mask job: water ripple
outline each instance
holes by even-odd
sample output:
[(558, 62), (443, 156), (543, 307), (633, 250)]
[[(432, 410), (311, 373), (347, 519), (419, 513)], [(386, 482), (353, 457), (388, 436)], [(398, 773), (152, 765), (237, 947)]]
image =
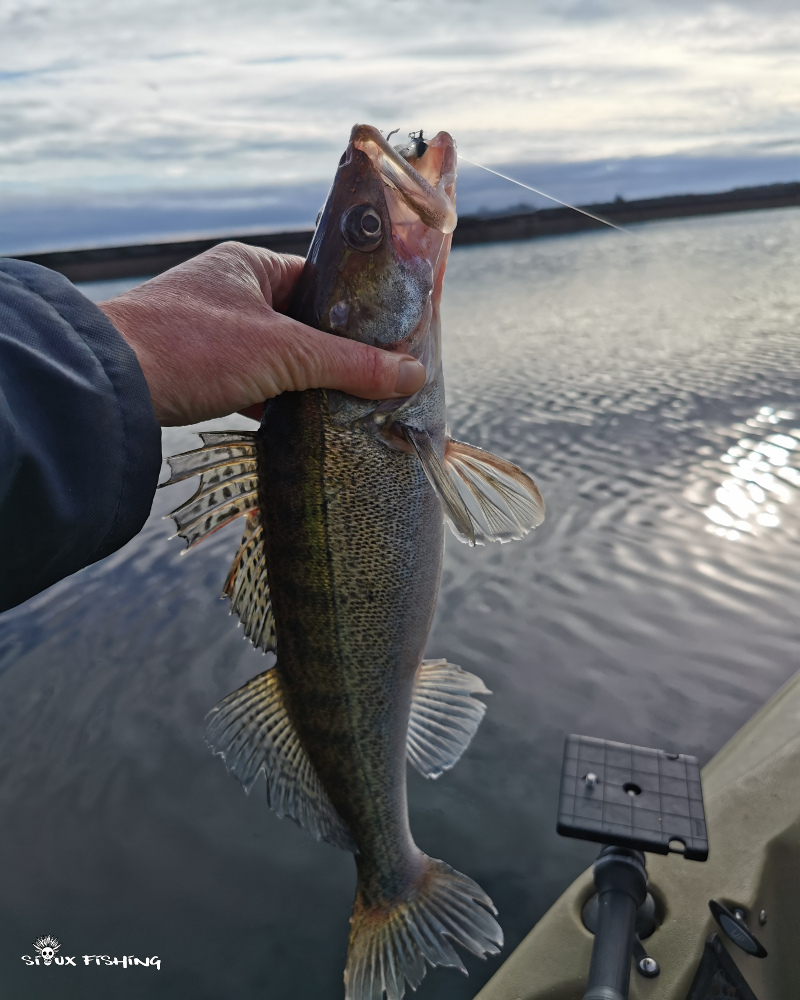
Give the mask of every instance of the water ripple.
[[(495, 900), (510, 947), (592, 855), (591, 849), (559, 840), (553, 832), (563, 734), (573, 731), (696, 753), (704, 760), (796, 669), (800, 562), (800, 338), (800, 212), (785, 211), (650, 225), (632, 239), (612, 233), (459, 250), (451, 256), (443, 308), (450, 425), (455, 435), (517, 462), (535, 475), (547, 503), (546, 522), (519, 544), (470, 549), (448, 535), (441, 598), (428, 650), (480, 675), (493, 692), (485, 722), (462, 763), (435, 784), (409, 779), (412, 830), (423, 849), (477, 878)], [(247, 798), (202, 744), (203, 716), (216, 701), (269, 663), (243, 641), (218, 594), (240, 530), (233, 524), (184, 557), (162, 516), (192, 489), (187, 484), (160, 492), (145, 530), (127, 548), (4, 616), (0, 628), (0, 796), (4, 821), (0, 892), (0, 947), (14, 995), (38, 996), (16, 968), (29, 938), (50, 931), (91, 952), (160, 954), (171, 973), (149, 986), (152, 997), (339, 998), (353, 883), (352, 861), (271, 815), (259, 791)], [(470, 980), (432, 972), (419, 990), (420, 1000), (471, 998), (498, 963), (469, 962)], [(165, 452), (190, 448), (198, 439), (187, 429), (164, 432)], [(135, 982), (117, 978), (109, 989), (122, 1000), (139, 1000)], [(77, 981), (63, 996), (88, 996), (98, 983)]]

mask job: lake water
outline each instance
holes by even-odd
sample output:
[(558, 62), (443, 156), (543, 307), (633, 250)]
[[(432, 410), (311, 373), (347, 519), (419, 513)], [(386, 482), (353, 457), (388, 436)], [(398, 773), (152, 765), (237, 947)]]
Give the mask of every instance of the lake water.
[[(410, 776), (410, 821), (419, 846), (475, 878), (497, 903), (508, 946), (495, 961), (468, 960), (468, 980), (452, 970), (431, 970), (418, 993), (421, 1000), (467, 1000), (594, 854), (592, 846), (561, 840), (555, 832), (559, 765), (565, 733), (575, 732), (697, 754), (704, 763), (797, 668), (800, 568), (800, 211), (791, 210), (650, 224), (627, 236), (608, 231), (547, 240), (459, 249), (451, 257), (443, 308), (450, 424), (454, 435), (509, 457), (534, 475), (549, 506), (545, 524), (520, 543), (472, 550), (448, 538), (442, 592), (428, 650), (480, 675), (493, 691), (485, 721), (463, 761), (436, 783)], [(270, 814), (258, 785), (249, 799), (203, 744), (204, 715), (220, 698), (265, 667), (265, 659), (245, 642), (218, 596), (241, 529), (233, 524), (185, 557), (164, 516), (192, 490), (186, 483), (159, 493), (145, 530), (128, 547), (0, 618), (0, 968), (6, 995), (26, 1000), (62, 998), (336, 1000), (340, 995), (355, 874), (352, 859)], [(28, 968), (20, 959), (44, 933), (57, 936), (77, 967)], [(161, 969), (83, 966), (82, 954), (160, 956)], [(165, 431), (164, 453), (187, 449), (198, 441), (190, 429)], [(240, 417), (213, 426), (245, 426)]]

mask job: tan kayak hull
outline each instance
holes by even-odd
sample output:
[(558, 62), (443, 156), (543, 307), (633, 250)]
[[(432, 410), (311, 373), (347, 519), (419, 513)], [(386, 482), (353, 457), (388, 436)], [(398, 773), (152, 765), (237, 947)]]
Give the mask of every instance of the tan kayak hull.
[[(677, 855), (648, 855), (649, 884), (657, 903), (661, 924), (645, 944), (648, 952), (658, 961), (662, 974), (650, 981), (632, 972), (630, 1000), (686, 1000), (708, 934), (719, 929), (707, 908), (710, 898), (745, 909), (748, 923), (770, 954), (764, 959), (752, 958), (736, 947), (720, 931), (720, 936), (759, 1000), (783, 1000), (798, 995), (800, 979), (800, 673), (765, 705), (702, 770), (710, 850), (707, 863), (690, 862)], [(571, 885), (474, 999), (480, 1000), (582, 1000), (594, 939), (581, 922), (581, 908), (594, 891), (591, 869)], [(766, 924), (759, 925), (760, 912), (766, 913)]]

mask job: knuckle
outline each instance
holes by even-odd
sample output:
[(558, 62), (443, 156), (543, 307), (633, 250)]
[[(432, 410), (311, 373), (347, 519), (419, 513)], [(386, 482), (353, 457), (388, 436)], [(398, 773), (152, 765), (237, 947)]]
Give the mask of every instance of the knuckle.
[(247, 266), (249, 269), (259, 259), (253, 248), (246, 244), (236, 241), (230, 240), (226, 240), (213, 247), (208, 253), (214, 255), (215, 258), (226, 263), (234, 263)]
[(217, 244), (207, 252), (216, 256), (225, 256), (237, 254), (246, 249), (245, 245), (232, 240), (227, 240)]
[(365, 382), (375, 390), (383, 390), (387, 381), (388, 369), (387, 359), (384, 352), (376, 348), (369, 347), (365, 345), (361, 352), (361, 367)]

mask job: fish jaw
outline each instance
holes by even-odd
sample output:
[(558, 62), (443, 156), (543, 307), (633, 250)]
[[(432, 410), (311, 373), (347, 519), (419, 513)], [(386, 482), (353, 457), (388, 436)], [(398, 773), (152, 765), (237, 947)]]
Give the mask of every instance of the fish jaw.
[(425, 153), (412, 164), (390, 145), (375, 127), (356, 124), (351, 132), (350, 143), (367, 154), (375, 165), (386, 185), (396, 193), (398, 201), (402, 203), (428, 228), (447, 234), (452, 233), (457, 223), (454, 194), (456, 173), (456, 145), (449, 133), (441, 132), (429, 143)]
[[(421, 412), (430, 409), (430, 397), (441, 397), (441, 347), (439, 314), (444, 277), (454, 229), (457, 221), (456, 200), (457, 153), (455, 141), (449, 133), (442, 131), (425, 143), (423, 155), (405, 156), (389, 144), (377, 129), (366, 125), (355, 125), (351, 133), (349, 145), (367, 154), (383, 182), (386, 206), (391, 222), (393, 243), (399, 260), (414, 263), (417, 268), (428, 267), (431, 276), (430, 293), (416, 327), (398, 348), (417, 358), (426, 368), (426, 383), (416, 395), (400, 405), (394, 401), (381, 404), (374, 418), (386, 426), (391, 423), (386, 418), (393, 413), (398, 417), (412, 413), (419, 419)], [(444, 426), (443, 400), (437, 422)]]
[[(433, 271), (427, 258), (409, 253), (395, 237), (386, 194), (388, 190), (378, 170), (368, 155), (351, 142), (341, 158), (335, 179), (321, 214), (302, 275), (289, 308), (289, 314), (307, 324), (332, 334), (393, 351), (408, 353), (413, 336), (424, 322), (433, 286)], [(353, 224), (366, 212), (376, 233), (372, 242), (359, 231), (352, 232)]]
[(370, 126), (356, 125), (351, 134), (351, 144), (368, 154), (386, 186), (385, 196), (392, 227), (393, 237), (401, 254), (411, 259), (422, 259), (428, 262), (433, 277), (432, 307), (439, 310), (445, 267), (451, 243), (451, 235), (457, 223), (455, 187), (457, 171), (457, 154), (455, 141), (449, 133), (441, 131), (426, 144), (425, 153), (408, 160), (386, 142), (382, 135)]
[[(426, 146), (424, 153), (409, 162), (371, 125), (355, 125), (319, 220), (307, 259), (307, 270), (289, 314), (324, 331), (418, 357), (432, 311), (439, 308), (444, 270), (457, 217), (455, 209), (456, 145), (449, 133), (439, 132)], [(348, 247), (347, 224), (351, 212), (368, 204), (386, 238), (369, 247)]]
[[(406, 400), (364, 401), (331, 390), (326, 394), (334, 423), (348, 424), (367, 419), (378, 432), (388, 431), (396, 414), (414, 409), (417, 421), (435, 400), (437, 431), (445, 426), (441, 398), (441, 353), (439, 311), (444, 274), (455, 223), (456, 145), (449, 133), (441, 132), (424, 145), (423, 153), (406, 160), (373, 126), (355, 125), (320, 217), (289, 314), (323, 331), (417, 358), (425, 367), (427, 381), (420, 392)], [(374, 213), (384, 238), (360, 250), (349, 242), (348, 219), (367, 204)], [(383, 438), (391, 447), (408, 450), (402, 433)]]

